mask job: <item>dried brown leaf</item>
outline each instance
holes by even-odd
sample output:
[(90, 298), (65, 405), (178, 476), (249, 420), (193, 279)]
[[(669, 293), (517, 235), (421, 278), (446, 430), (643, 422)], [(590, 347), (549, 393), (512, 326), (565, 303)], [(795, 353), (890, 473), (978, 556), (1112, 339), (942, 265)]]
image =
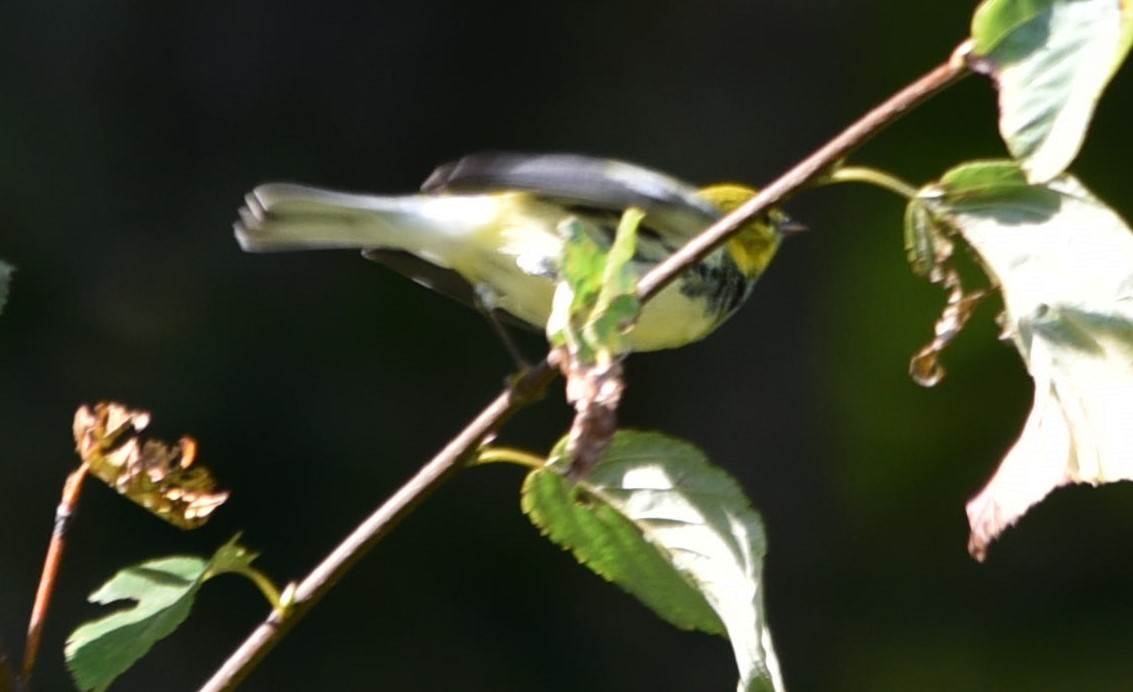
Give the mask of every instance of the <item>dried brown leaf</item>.
[(184, 435), (174, 446), (157, 439), (142, 439), (139, 434), (150, 424), (150, 412), (129, 409), (115, 402), (100, 402), (92, 408), (84, 405), (76, 411), (73, 426), (77, 452), (92, 474), (124, 496), (145, 508), (155, 515), (183, 529), (191, 529), (203, 525), (211, 515), (228, 497), (228, 491), (217, 491), (215, 480), (206, 468), (192, 465), (196, 457), (197, 445), (193, 438)]

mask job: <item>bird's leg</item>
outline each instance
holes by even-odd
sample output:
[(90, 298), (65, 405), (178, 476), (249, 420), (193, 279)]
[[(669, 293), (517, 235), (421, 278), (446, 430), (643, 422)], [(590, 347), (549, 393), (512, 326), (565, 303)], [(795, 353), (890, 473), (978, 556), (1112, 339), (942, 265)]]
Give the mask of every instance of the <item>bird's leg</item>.
[(531, 365), (520, 351), (517, 345), (505, 326), (499, 319), (495, 293), (489, 288), (483, 284), (479, 284), (474, 287), (473, 296), (475, 308), (485, 316), (519, 370), (520, 374), (527, 372)]

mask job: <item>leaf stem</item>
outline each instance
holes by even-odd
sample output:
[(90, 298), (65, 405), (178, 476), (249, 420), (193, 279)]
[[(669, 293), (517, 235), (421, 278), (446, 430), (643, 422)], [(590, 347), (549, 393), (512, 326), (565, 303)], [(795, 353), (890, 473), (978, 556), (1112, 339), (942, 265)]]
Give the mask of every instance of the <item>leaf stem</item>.
[(488, 447), (480, 450), (472, 464), (510, 463), (526, 467), (535, 470), (542, 468), (546, 465), (546, 459), (532, 453), (512, 448), (496, 447)]
[(823, 183), (857, 182), (875, 185), (894, 193), (908, 200), (915, 198), (918, 193), (918, 189), (900, 178), (881, 170), (865, 167), (847, 166), (838, 168), (818, 182)]
[(274, 611), (285, 614), (291, 605), (283, 602), (280, 591), (268, 576), (254, 568), (249, 566), (244, 566), (237, 568), (230, 568), (216, 574), (205, 574), (204, 581), (220, 574), (239, 574), (247, 578), (254, 583), (271, 605)]

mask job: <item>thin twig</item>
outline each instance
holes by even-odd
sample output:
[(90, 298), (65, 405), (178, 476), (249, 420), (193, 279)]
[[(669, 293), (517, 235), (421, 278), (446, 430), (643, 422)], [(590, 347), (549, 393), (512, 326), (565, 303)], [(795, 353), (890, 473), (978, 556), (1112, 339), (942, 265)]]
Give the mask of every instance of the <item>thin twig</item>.
[(544, 361), (526, 372), (519, 381), (505, 390), (494, 400), (413, 477), (402, 486), (327, 556), (296, 588), (293, 604), (285, 617), (274, 612), (254, 631), (201, 688), (201, 692), (215, 692), (234, 689), (287, 632), (334, 586), (357, 561), (421, 502), (464, 464), (470, 452), (474, 451), (516, 411), (538, 395), (554, 376), (556, 372)]
[(88, 466), (84, 462), (80, 467), (70, 474), (65, 482), (60, 502), (56, 510), (53, 530), (31, 614), (27, 633), (21, 672), (21, 681), (24, 688), (28, 688), (41, 643), (44, 624), (53, 593), (65, 546), (65, 534), (74, 515), (83, 482), (88, 473)]
[(749, 220), (782, 201), (828, 170), (883, 129), (901, 117), (910, 109), (946, 87), (967, 73), (961, 47), (950, 61), (936, 68), (910, 84), (856, 122), (739, 207), (696, 236), (675, 253), (653, 267), (638, 283), (638, 298), (643, 301), (650, 299), (685, 270), (700, 261), (742, 227)]
[[(426, 497), (462, 466), (466, 458), (530, 399), (522, 392), (541, 390), (555, 374), (544, 359), (518, 382), (501, 393), (455, 438), (336, 547), (296, 588), (294, 604), (285, 617), (273, 612), (222, 665), (200, 691), (217, 692), (234, 689), (324, 594), (371, 548)], [(729, 215), (714, 224), (644, 276), (637, 287), (640, 300), (647, 301), (685, 269), (704, 257), (749, 219), (775, 205), (832, 166), (909, 109), (967, 73), (962, 61), (957, 59), (926, 74), (857, 122)]]

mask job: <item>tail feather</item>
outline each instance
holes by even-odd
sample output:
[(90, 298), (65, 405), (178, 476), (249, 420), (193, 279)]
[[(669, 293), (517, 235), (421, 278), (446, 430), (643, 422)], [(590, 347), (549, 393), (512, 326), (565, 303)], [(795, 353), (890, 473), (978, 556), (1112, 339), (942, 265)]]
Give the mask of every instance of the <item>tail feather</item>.
[(417, 195), (388, 197), (336, 192), (287, 183), (271, 183), (256, 187), (245, 199), (246, 206), (239, 210), (239, 219), (234, 225), (235, 235), (243, 250), (253, 252), (264, 252), (309, 249), (355, 249), (392, 248), (413, 251), (420, 245), (429, 244), (429, 236), (439, 229), (422, 211), (426, 202), (436, 203), (437, 198)]

